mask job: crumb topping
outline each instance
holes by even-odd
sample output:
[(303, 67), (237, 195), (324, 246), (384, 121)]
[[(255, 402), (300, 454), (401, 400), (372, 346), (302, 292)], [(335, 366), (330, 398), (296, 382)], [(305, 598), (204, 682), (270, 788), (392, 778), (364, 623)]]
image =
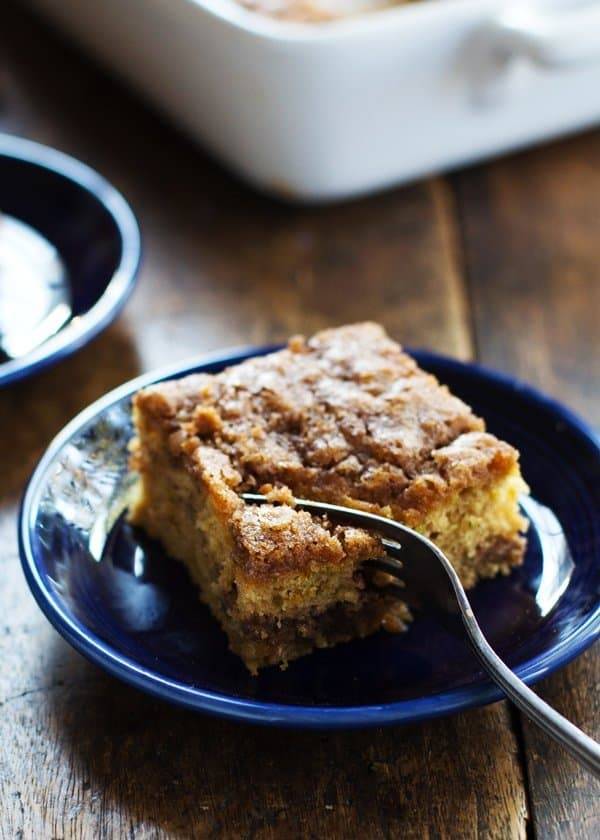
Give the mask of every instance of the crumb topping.
[(185, 439), (186, 452), (198, 447), (206, 455), (210, 448), (226, 457), (228, 482), (238, 492), (266, 487), (283, 501), (287, 493), (343, 503), (356, 502), (371, 508), (396, 510), (418, 505), (420, 494), (440, 493), (449, 482), (455, 487), (491, 471), (504, 469), (517, 458), (513, 448), (484, 433), (484, 424), (465, 403), (453, 395), (431, 375), (426, 373), (376, 324), (367, 323), (323, 331), (309, 340), (295, 336), (284, 350), (247, 361), (216, 374), (194, 376), (150, 388)]
[(246, 572), (257, 578), (299, 567), (312, 572), (324, 566), (341, 565), (358, 557), (364, 558), (382, 556), (380, 540), (357, 528), (334, 526), (324, 518), (311, 516), (308, 512), (296, 510), (288, 506), (261, 505), (256, 507), (244, 506), (234, 513), (233, 519), (238, 547), (246, 560)]

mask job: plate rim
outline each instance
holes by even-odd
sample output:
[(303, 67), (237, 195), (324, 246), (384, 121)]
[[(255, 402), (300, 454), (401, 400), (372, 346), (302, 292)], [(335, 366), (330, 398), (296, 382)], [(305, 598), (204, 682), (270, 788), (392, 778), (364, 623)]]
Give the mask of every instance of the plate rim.
[(94, 169), (73, 157), (51, 147), (10, 134), (0, 134), (0, 157), (22, 161), (52, 172), (72, 182), (90, 194), (102, 205), (112, 218), (117, 228), (122, 245), (121, 258), (104, 292), (88, 311), (69, 322), (53, 336), (47, 339), (26, 355), (0, 364), (0, 388), (26, 378), (72, 354), (84, 346), (106, 328), (118, 315), (135, 287), (141, 259), (142, 246), (140, 228), (132, 209), (122, 194), (107, 180)]
[[(432, 695), (387, 703), (352, 706), (311, 706), (242, 698), (172, 680), (140, 665), (134, 660), (121, 654), (63, 609), (58, 599), (45, 584), (45, 579), (37, 565), (32, 543), (36, 514), (48, 467), (67, 442), (96, 416), (143, 387), (169, 378), (183, 376), (209, 366), (225, 366), (277, 350), (281, 344), (246, 346), (229, 348), (184, 360), (141, 375), (112, 390), (75, 416), (54, 438), (40, 459), (25, 488), (18, 516), (18, 540), (21, 563), (29, 587), (39, 607), (56, 630), (77, 650), (90, 660), (121, 680), (151, 695), (178, 705), (228, 718), (267, 725), (328, 729), (353, 728), (408, 723), (444, 716), (504, 699), (501, 690), (488, 680)], [(582, 441), (600, 460), (600, 439), (586, 421), (552, 397), (513, 377), (474, 362), (465, 362), (435, 352), (413, 348), (408, 350), (425, 368), (429, 362), (443, 369), (466, 373), (518, 392), (535, 404), (542, 405), (577, 432)], [(533, 684), (569, 662), (594, 643), (600, 635), (600, 602), (571, 635), (549, 651), (535, 656), (514, 670), (528, 684)]]

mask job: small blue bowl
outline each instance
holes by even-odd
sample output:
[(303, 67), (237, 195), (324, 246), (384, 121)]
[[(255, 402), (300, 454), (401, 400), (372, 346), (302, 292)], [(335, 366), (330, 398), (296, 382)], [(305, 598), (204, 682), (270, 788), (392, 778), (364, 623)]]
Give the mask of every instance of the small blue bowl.
[(0, 134), (0, 212), (23, 222), (54, 246), (66, 269), (71, 297), (71, 317), (61, 329), (26, 354), (0, 362), (0, 387), (28, 376), (78, 350), (108, 325), (117, 315), (133, 288), (140, 258), (140, 233), (135, 217), (122, 195), (95, 171), (74, 159), (53, 149), (15, 137)]
[[(122, 510), (128, 486), (127, 444), (132, 432), (130, 404), (134, 391), (155, 381), (196, 372), (213, 372), (274, 347), (222, 353), (140, 378), (117, 389), (76, 417), (51, 444), (35, 471), (23, 498), (19, 526), (20, 553), (26, 578), (38, 604), (59, 632), (79, 651), (117, 677), (149, 693), (184, 706), (242, 720), (275, 725), (328, 728), (367, 726), (414, 721), (444, 715), (501, 699), (501, 692), (488, 681), (465, 642), (448, 634), (426, 610), (418, 614), (406, 634), (381, 634), (311, 654), (291, 664), (285, 672), (272, 667), (251, 678), (239, 659), (228, 651), (226, 638), (198, 597), (183, 567), (165, 556), (161, 548), (127, 526)], [(600, 634), (600, 446), (589, 428), (567, 409), (530, 388), (498, 373), (428, 353), (414, 352), (416, 360), (487, 418), (490, 430), (516, 445), (521, 451), (523, 472), (539, 505), (531, 525), (525, 564), (508, 576), (480, 583), (471, 593), (474, 609), (493, 646), (528, 684), (536, 682), (584, 651)], [(557, 574), (567, 545), (575, 563), (568, 578)]]

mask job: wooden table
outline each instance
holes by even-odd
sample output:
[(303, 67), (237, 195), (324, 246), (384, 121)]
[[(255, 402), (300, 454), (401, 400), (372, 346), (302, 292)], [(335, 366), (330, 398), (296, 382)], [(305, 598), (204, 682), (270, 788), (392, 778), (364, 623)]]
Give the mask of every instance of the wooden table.
[[(72, 360), (0, 394), (0, 564), (0, 837), (5, 838), (304, 837), (599, 838), (599, 786), (506, 703), (411, 727), (342, 733), (272, 731), (229, 723), (167, 706), (119, 683), (80, 657), (54, 632), (34, 604), (20, 571), (15, 534), (18, 502), (26, 477), (52, 437), (74, 413), (108, 390), (144, 370), (194, 354), (234, 344), (281, 339), (294, 332), (368, 318), (379, 320), (402, 342), (480, 361), (519, 375), (565, 401), (591, 421), (600, 422), (598, 367), (600, 296), (600, 133), (592, 133), (359, 202), (318, 209), (291, 208), (251, 193), (124, 89), (43, 25), (6, 0), (0, 27), (0, 129), (57, 146), (98, 168), (130, 198), (142, 224), (145, 252), (138, 290), (117, 323)], [(539, 685), (540, 693), (587, 732), (600, 736), (600, 651), (596, 648)]]

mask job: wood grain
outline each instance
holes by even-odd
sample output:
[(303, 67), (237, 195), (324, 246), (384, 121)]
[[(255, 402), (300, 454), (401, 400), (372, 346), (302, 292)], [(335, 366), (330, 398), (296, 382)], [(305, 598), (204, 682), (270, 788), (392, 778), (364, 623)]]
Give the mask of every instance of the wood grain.
[[(466, 266), (472, 298), (479, 357), (485, 362), (517, 374), (565, 402), (596, 426), (600, 426), (600, 331), (597, 324), (600, 311), (600, 267), (598, 243), (600, 216), (600, 134), (595, 132), (458, 175), (454, 178), (463, 226)], [(600, 837), (600, 785), (527, 721), (523, 720), (530, 797), (535, 830), (539, 837), (583, 839)], [(600, 653), (597, 647), (541, 684), (539, 693), (567, 717), (594, 737), (600, 738)]]
[(141, 220), (146, 252), (138, 290), (120, 321), (75, 358), (0, 395), (0, 439), (3, 482), (0, 494), (0, 538), (2, 571), (0, 656), (1, 832), (4, 838), (222, 837), (522, 837), (526, 829), (526, 801), (516, 739), (504, 704), (407, 729), (351, 733), (275, 732), (209, 719), (160, 704), (118, 683), (81, 659), (50, 628), (29, 596), (18, 565), (15, 522), (19, 494), (32, 464), (65, 421), (92, 399), (141, 370), (228, 344), (280, 339), (296, 331), (370, 317), (381, 320), (398, 338), (467, 357), (473, 350), (453, 212), (447, 185), (435, 181), (378, 198), (328, 209), (302, 210), (282, 206), (248, 191), (62, 41), (10, 3), (4, 7), (1, 33), (2, 129), (55, 145), (97, 167), (130, 198)]
[[(593, 248), (597, 228), (598, 138), (595, 134), (460, 176), (451, 183), (435, 180), (368, 200), (323, 209), (292, 209), (250, 192), (121, 87), (12, 2), (4, 2), (0, 32), (0, 129), (58, 146), (98, 168), (126, 194), (141, 219), (145, 251), (139, 286), (123, 317), (89, 347), (56, 368), (0, 394), (0, 462), (4, 467), (0, 498), (0, 838), (306, 837), (519, 838), (535, 829), (539, 837), (597, 837), (597, 788), (524, 722), (522, 736), (505, 704), (418, 726), (352, 733), (304, 733), (259, 729), (191, 714), (155, 701), (115, 681), (77, 655), (47, 624), (29, 595), (18, 565), (15, 525), (19, 496), (29, 471), (51, 438), (74, 413), (109, 389), (143, 370), (230, 344), (279, 340), (291, 333), (363, 318), (379, 319), (400, 340), (466, 357), (478, 350), (484, 361), (520, 373), (593, 416), (598, 394), (592, 361), (597, 354), (598, 281)], [(598, 726), (598, 658), (592, 652), (543, 685), (547, 696), (589, 732)], [(531, 788), (526, 791), (523, 760)]]

